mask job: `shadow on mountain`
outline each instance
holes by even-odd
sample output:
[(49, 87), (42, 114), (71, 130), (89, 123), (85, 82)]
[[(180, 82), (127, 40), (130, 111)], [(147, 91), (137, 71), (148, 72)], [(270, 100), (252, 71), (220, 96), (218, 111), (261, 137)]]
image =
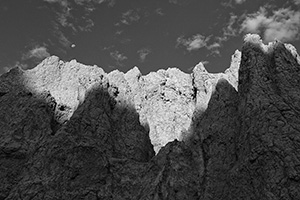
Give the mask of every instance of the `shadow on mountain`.
[(139, 196), (135, 199), (188, 199), (192, 200), (205, 199), (234, 199), (234, 193), (229, 189), (231, 186), (231, 171), (236, 163), (237, 159), (235, 151), (235, 137), (238, 132), (238, 93), (234, 88), (227, 80), (221, 79), (217, 84), (209, 102), (208, 107), (205, 111), (201, 113), (196, 111), (193, 117), (193, 121), (189, 135), (185, 140), (181, 142), (176, 140), (161, 148), (157, 155), (153, 158), (151, 167), (142, 182), (143, 186)]
[(189, 137), (181, 142), (176, 140), (167, 144), (155, 155), (146, 129), (140, 125), (138, 115), (133, 107), (115, 100), (116, 93), (106, 84), (95, 86), (69, 120), (65, 121), (71, 109), (57, 104), (49, 92), (37, 93), (35, 89), (25, 84), (25, 73), (18, 69), (14, 69), (0, 78), (0, 199), (106, 199), (110, 200), (121, 199), (132, 199), (136, 200), (155, 199), (221, 200), (226, 199), (300, 199), (299, 140), (299, 87), (300, 79), (298, 62), (282, 44), (269, 53), (249, 47), (244, 47), (239, 79), (239, 93), (224, 79), (219, 80), (209, 102), (207, 109), (203, 113), (195, 112)]
[[(109, 94), (109, 86), (99, 85), (91, 90), (85, 100), (74, 113), (70, 120), (60, 124), (58, 113), (62, 114), (67, 109), (62, 109), (48, 91), (38, 94), (34, 93), (34, 89), (24, 85), (23, 72), (17, 68), (6, 74), (2, 75), (0, 79), (1, 83), (0, 88), (1, 95), (0, 100), (0, 123), (1, 127), (0, 134), (1, 141), (0, 146), (0, 176), (1, 180), (0, 187), (0, 199), (21, 199), (25, 198), (38, 199), (79, 199), (83, 198), (90, 199), (96, 198), (105, 199), (114, 199), (118, 196), (122, 196), (124, 192), (135, 192), (135, 184), (128, 176), (138, 177), (139, 170), (154, 156), (153, 146), (150, 141), (148, 133), (140, 124), (137, 112), (130, 105), (119, 105)], [(124, 176), (120, 173), (125, 170)]]
[(235, 148), (235, 138), (238, 133), (238, 93), (228, 81), (224, 79), (220, 79), (217, 84), (209, 102), (207, 109), (203, 113), (195, 112), (191, 126), (191, 137), (187, 138), (184, 142), (193, 151), (199, 151), (194, 155), (201, 155), (193, 159), (202, 158), (202, 162), (199, 168), (202, 171), (201, 176), (201, 199), (229, 199), (230, 194), (229, 186), (230, 188), (230, 171), (236, 163), (237, 158)]
[(68, 121), (64, 120), (69, 110), (57, 104), (49, 92), (35, 94), (33, 90), (27, 86), (22, 84), (22, 71), (16, 69), (0, 77), (0, 107), (1, 129), (0, 176), (1, 180), (0, 199), (21, 199), (25, 198), (38, 199), (188, 199), (192, 200), (201, 199), (230, 199), (229, 189), (230, 171), (236, 162), (235, 139), (238, 129), (238, 116), (237, 112), (238, 96), (234, 88), (225, 80), (220, 79), (210, 100), (207, 110), (203, 113), (194, 113), (191, 137), (182, 142), (177, 141), (169, 142), (155, 157), (148, 131), (140, 124), (138, 114), (131, 105), (126, 105), (116, 101), (109, 85), (97, 85), (89, 92), (84, 101), (77, 109)]

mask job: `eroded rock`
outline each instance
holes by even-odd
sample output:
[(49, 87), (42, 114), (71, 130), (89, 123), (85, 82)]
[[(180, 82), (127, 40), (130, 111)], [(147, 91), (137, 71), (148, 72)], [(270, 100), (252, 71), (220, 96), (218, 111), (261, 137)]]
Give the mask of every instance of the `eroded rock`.
[(299, 143), (300, 127), (300, 69), (298, 55), (291, 46), (276, 41), (264, 46), (258, 35), (247, 35), (242, 51), (234, 54), (230, 68), (223, 73), (209, 74), (201, 63), (195, 67), (192, 74), (186, 74), (175, 68), (155, 72), (142, 76), (136, 67), (126, 73), (116, 71), (106, 74), (101, 68), (81, 65), (75, 61), (63, 63), (56, 57), (50, 57), (34, 69), (26, 71), (16, 68), (0, 77), (0, 199), (199, 199), (203, 200), (214, 199), (264, 199), (268, 200), (281, 199), (300, 199)]

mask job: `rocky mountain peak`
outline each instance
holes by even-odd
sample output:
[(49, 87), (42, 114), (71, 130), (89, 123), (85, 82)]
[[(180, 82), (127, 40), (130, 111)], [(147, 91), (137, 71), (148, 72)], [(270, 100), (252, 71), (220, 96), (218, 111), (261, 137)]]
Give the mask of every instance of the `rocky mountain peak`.
[(242, 50), (234, 53), (230, 67), (223, 73), (209, 73), (201, 62), (194, 68), (191, 74), (185, 73), (176, 68), (162, 69), (143, 76), (137, 66), (125, 73), (116, 70), (106, 74), (100, 67), (83, 65), (74, 60), (67, 62), (60, 61), (58, 57), (51, 56), (31, 70), (14, 69), (0, 77), (0, 178), (0, 199), (106, 199), (273, 199), (300, 199), (299, 181), (300, 174), (299, 167), (300, 105), (300, 73), (299, 56), (293, 46), (277, 41), (264, 45), (258, 35), (246, 35)]

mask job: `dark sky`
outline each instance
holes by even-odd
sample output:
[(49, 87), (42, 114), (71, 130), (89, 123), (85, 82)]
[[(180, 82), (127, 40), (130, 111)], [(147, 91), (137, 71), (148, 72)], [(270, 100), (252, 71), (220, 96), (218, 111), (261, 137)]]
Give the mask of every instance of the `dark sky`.
[(68, 61), (74, 59), (84, 64), (101, 66), (106, 72), (116, 69), (125, 72), (137, 65), (143, 74), (163, 68), (176, 67), (187, 73), (198, 63), (202, 61), (209, 72), (221, 72), (230, 66), (230, 59), (235, 50), (241, 48), (243, 37), (246, 33), (259, 33), (265, 43), (277, 39), (292, 44), (300, 50), (300, 0), (0, 0), (0, 74), (16, 66), (20, 66), (25, 69), (32, 68), (45, 58), (51, 55), (57, 55), (63, 60)]

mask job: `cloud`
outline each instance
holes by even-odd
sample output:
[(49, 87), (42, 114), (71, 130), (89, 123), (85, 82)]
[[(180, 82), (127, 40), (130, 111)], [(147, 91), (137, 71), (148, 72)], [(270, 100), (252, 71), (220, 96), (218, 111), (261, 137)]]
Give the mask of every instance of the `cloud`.
[(36, 46), (29, 50), (21, 56), (20, 60), (16, 61), (5, 66), (1, 68), (0, 69), (0, 75), (4, 73), (8, 72), (12, 69), (18, 67), (22, 68), (24, 70), (31, 69), (34, 67), (44, 59), (50, 56), (50, 54), (45, 46)]
[(85, 18), (87, 17), (83, 17), (81, 18), (85, 20), (85, 24), (83, 25), (79, 25), (78, 27), (80, 31), (85, 32), (90, 32), (92, 31), (92, 27), (95, 25), (93, 20), (91, 19)]
[(16, 62), (13, 63), (15, 64), (5, 66), (2, 68), (0, 68), (0, 75), (1, 75), (8, 72), (12, 69), (18, 67), (22, 68), (23, 69), (27, 69), (29, 68), (27, 64), (19, 62), (20, 61), (16, 61)]
[(155, 12), (157, 15), (164, 16), (165, 14), (162, 9), (163, 8), (159, 8), (155, 9)]
[(30, 69), (32, 68), (42, 61), (44, 59), (50, 56), (50, 53), (49, 53), (47, 48), (43, 46), (36, 46), (34, 47), (25, 53), (24, 52), (20, 60), (21, 61), (14, 61), (16, 62), (9, 64), (11, 65), (4, 66), (2, 70), (0, 68), (0, 74), (3, 73), (5, 73), (9, 71), (14, 68), (19, 67), (23, 69), (24, 70)]
[(121, 24), (122, 23), (128, 25), (133, 24), (131, 23), (136, 22), (140, 20), (140, 16), (139, 16), (138, 12), (132, 9), (131, 9), (127, 11), (122, 14)]
[(177, 0), (169, 0), (169, 3), (177, 4), (179, 1)]
[(206, 48), (211, 51), (210, 55), (220, 55), (220, 50), (219, 50), (222, 45), (220, 42), (215, 42), (212, 44), (207, 46)]
[(225, 7), (229, 7), (233, 8), (236, 6), (233, 4), (242, 4), (246, 2), (246, 0), (223, 0), (225, 1), (221, 2), (221, 6), (222, 5)]
[(124, 31), (125, 30), (118, 30), (114, 33), (117, 35), (121, 35)]
[(300, 0), (294, 0), (294, 2), (296, 5), (300, 5)]
[(116, 1), (114, 0), (75, 0), (75, 3), (79, 5), (90, 4), (90, 3), (99, 4), (106, 3), (109, 5), (107, 6), (113, 7), (115, 5)]
[(168, 0), (169, 2), (170, 3), (180, 5), (187, 5), (194, 1), (197, 1), (195, 0)]
[(146, 58), (147, 55), (151, 53), (151, 50), (147, 48), (143, 48), (137, 51), (137, 52), (139, 56), (140, 60), (140, 62), (144, 62)]
[[(78, 5), (93, 4), (91, 3), (96, 4), (108, 3), (109, 6), (113, 6), (115, 4), (115, 0), (74, 0), (74, 2)], [(66, 6), (69, 5), (70, 0), (44, 0), (45, 2), (52, 3), (58, 3), (62, 5), (62, 6)]]
[(240, 31), (240, 24), (243, 23), (244, 18), (245, 20), (245, 16), (244, 14), (240, 16), (234, 15), (236, 14), (231, 13), (230, 16), (230, 17), (224, 28), (222, 30), (222, 36), (216, 37), (217, 42), (220, 46), (220, 47), (224, 44), (222, 43), (228, 41), (231, 37), (235, 37), (239, 35)]
[[(83, 31), (91, 31), (91, 29), (94, 25), (94, 21), (91, 19), (91, 15), (96, 9), (98, 4), (99, 5), (105, 3), (109, 6), (111, 7), (115, 5), (115, 0), (42, 0), (50, 4), (58, 4), (59, 6), (58, 10), (57, 8), (53, 9), (56, 15), (56, 22), (62, 26), (62, 27), (69, 28), (74, 32)], [(73, 10), (79, 11), (78, 10), (78, 8), (82, 9), (82, 13), (79, 18), (77, 15), (73, 15)], [(75, 10), (74, 6), (77, 6)]]
[(64, 27), (70, 27), (74, 29), (75, 29), (74, 25), (73, 24), (69, 22), (68, 18), (72, 18), (72, 16), (70, 12), (72, 10), (69, 2), (67, 1), (69, 0), (44, 0), (45, 2), (52, 3), (56, 3), (60, 5), (60, 10), (55, 12), (57, 16), (56, 18), (59, 23)]
[(115, 45), (111, 45), (109, 46), (105, 46), (101, 49), (104, 51), (110, 50), (111, 49), (115, 47)]
[(237, 27), (234, 26), (237, 24), (238, 20), (239, 17), (237, 15), (231, 14), (230, 17), (229, 21), (226, 26), (223, 30), (223, 36), (228, 37), (232, 36), (236, 36), (238, 33)]
[(53, 34), (54, 36), (62, 46), (66, 48), (70, 47), (71, 43), (72, 44), (71, 42), (60, 29), (59, 24), (58, 24), (55, 22), (53, 22), (52, 24), (54, 31), (53, 29)]
[(27, 53), (22, 56), (22, 60), (34, 59), (35, 60), (39, 62), (40, 61), (45, 58), (50, 56), (50, 55), (46, 47), (41, 46), (37, 46), (35, 47), (27, 52)]
[(211, 42), (211, 36), (206, 37), (200, 34), (197, 34), (193, 36), (187, 39), (186, 39), (182, 36), (178, 37), (176, 47), (180, 46), (184, 46), (188, 51), (193, 51), (198, 50), (202, 48), (205, 48), (211, 52), (210, 55), (220, 55), (220, 53), (219, 48), (221, 47), (221, 43), (219, 41), (215, 42)]
[(295, 11), (288, 8), (281, 8), (272, 12), (272, 14), (268, 16), (267, 8), (261, 7), (259, 11), (253, 14), (247, 15), (241, 26), (241, 32), (248, 33), (253, 33), (262, 34), (265, 42), (269, 42), (275, 39), (281, 40), (281, 41), (285, 42), (299, 40), (300, 36), (299, 32), (300, 30), (300, 11)]
[(207, 47), (207, 42), (209, 41), (209, 37), (206, 37), (200, 34), (196, 34), (190, 38), (186, 39), (182, 36), (181, 35), (178, 39), (177, 37), (177, 44), (176, 46), (182, 45), (185, 46), (188, 51), (191, 51), (200, 49), (204, 47)]
[(116, 61), (117, 65), (122, 66), (124, 66), (120, 63), (123, 61), (129, 58), (127, 58), (127, 57), (118, 51), (112, 51), (114, 52), (110, 52), (110, 56)]
[(245, 2), (247, 0), (235, 0), (236, 5), (237, 4), (241, 4)]
[(94, 0), (92, 1), (98, 4), (107, 3), (108, 6), (111, 7), (112, 7), (116, 4), (116, 0)]
[(209, 61), (199, 61), (204, 65), (210, 64), (209, 63)]
[(58, 3), (62, 5), (63, 6), (67, 6), (68, 2), (67, 0), (44, 0), (45, 2), (52, 3)]
[(8, 72), (12, 69), (16, 67), (17, 66), (5, 66), (2, 68), (0, 68), (0, 75), (1, 75)]

